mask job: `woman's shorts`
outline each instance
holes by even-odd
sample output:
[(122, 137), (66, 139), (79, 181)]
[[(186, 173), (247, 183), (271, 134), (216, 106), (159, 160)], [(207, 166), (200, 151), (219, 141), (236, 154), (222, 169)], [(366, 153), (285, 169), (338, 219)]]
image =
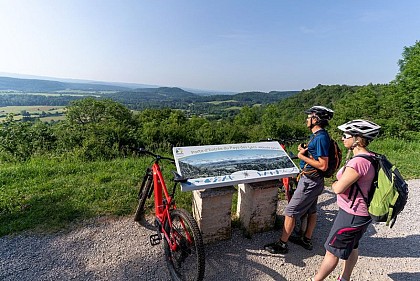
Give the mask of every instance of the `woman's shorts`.
[(330, 252), (335, 256), (343, 260), (347, 260), (353, 249), (358, 249), (359, 242), (372, 220), (370, 216), (358, 216), (350, 214), (341, 209), (339, 209), (337, 216), (332, 227), (328, 238), (324, 245), (326, 250)]

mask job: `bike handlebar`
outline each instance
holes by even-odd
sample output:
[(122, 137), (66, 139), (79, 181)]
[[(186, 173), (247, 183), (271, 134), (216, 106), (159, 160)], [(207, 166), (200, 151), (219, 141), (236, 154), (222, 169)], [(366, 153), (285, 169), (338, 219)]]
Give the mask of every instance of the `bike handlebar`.
[(277, 141), (281, 144), (289, 143), (293, 143), (305, 140), (307, 140), (307, 138), (296, 138), (282, 139), (278, 139), (266, 138), (268, 139), (264, 139), (258, 140), (262, 142), (263, 141)]
[(138, 148), (138, 152), (141, 154), (147, 154), (153, 156), (155, 159), (155, 161), (164, 160), (171, 161), (169, 162), (175, 163), (175, 160), (172, 158), (167, 157), (159, 155), (147, 150), (148, 149), (142, 148)]

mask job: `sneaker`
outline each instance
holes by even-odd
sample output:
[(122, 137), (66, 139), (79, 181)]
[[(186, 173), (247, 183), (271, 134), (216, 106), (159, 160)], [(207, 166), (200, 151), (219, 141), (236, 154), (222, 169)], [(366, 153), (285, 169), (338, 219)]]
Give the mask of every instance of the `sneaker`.
[(291, 236), (290, 236), (288, 241), (289, 241), (295, 244), (299, 245), (308, 250), (312, 250), (313, 249), (313, 245), (311, 241), (312, 240), (305, 237)]
[(264, 244), (264, 249), (269, 252), (273, 254), (285, 254), (288, 252), (288, 248), (287, 244), (281, 241), (280, 241), (269, 244), (265, 245)]

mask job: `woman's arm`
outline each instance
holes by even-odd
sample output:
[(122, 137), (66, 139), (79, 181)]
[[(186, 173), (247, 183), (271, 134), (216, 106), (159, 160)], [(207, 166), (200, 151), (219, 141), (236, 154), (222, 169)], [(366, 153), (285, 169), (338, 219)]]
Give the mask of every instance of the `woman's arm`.
[(341, 179), (337, 181), (332, 184), (332, 189), (334, 193), (339, 194), (343, 193), (351, 186), (360, 178), (360, 175), (351, 167), (346, 167), (344, 172), (340, 178)]

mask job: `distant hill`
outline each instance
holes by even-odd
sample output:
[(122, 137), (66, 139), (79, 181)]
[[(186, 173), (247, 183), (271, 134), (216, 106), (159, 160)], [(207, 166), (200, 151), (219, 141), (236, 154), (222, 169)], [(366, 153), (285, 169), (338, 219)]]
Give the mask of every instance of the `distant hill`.
[(253, 102), (257, 104), (263, 104), (276, 102), (278, 101), (297, 94), (300, 91), (272, 91), (268, 93), (264, 92), (257, 92), (246, 92), (230, 95), (215, 95), (201, 98), (201, 101), (223, 101), (234, 100), (240, 102)]
[(156, 102), (158, 103), (172, 101), (184, 101), (188, 100), (192, 101), (200, 98), (200, 96), (196, 94), (192, 93), (176, 87), (161, 87), (157, 88), (144, 88), (136, 89), (128, 91), (124, 91), (113, 93), (109, 93), (102, 95), (125, 104), (134, 104), (144, 102)]
[(162, 87), (158, 88), (145, 88), (119, 92), (102, 94), (103, 96), (120, 102), (127, 105), (133, 105), (146, 104), (150, 107), (179, 107), (180, 103), (198, 103), (221, 102), (234, 102), (238, 106), (258, 104), (264, 104), (273, 103), (294, 95), (298, 93), (298, 91), (293, 91), (279, 92), (275, 91), (267, 93), (261, 92), (248, 92), (226, 95), (219, 95), (203, 96), (174, 87)]
[(8, 77), (0, 77), (0, 90), (6, 91), (7, 90), (26, 92), (52, 92), (68, 90), (83, 91), (120, 91), (129, 90), (130, 88), (126, 87), (110, 85), (91, 83), (75, 83), (55, 81), (50, 80), (30, 79), (24, 79)]
[[(74, 79), (70, 79), (24, 75), (0, 72), (0, 91), (9, 90), (23, 92), (51, 92), (67, 90), (68, 91), (74, 90), (75, 91), (126, 91), (134, 89), (153, 88), (159, 88), (163, 86), (134, 83), (116, 82), (110, 82)], [(228, 95), (235, 94), (234, 92), (197, 89), (183, 88), (187, 91), (201, 96), (218, 95)]]
[[(274, 103), (297, 94), (299, 91), (273, 91), (268, 93), (262, 92), (250, 92), (222, 94), (214, 92), (199, 91), (192, 89), (188, 91), (177, 87), (141, 87), (144, 85), (134, 84), (126, 84), (127, 88), (121, 84), (103, 83), (93, 81), (81, 82), (77, 83), (73, 82), (7, 77), (0, 77), (0, 89), (3, 93), (0, 96), (0, 106), (30, 106), (37, 105), (60, 106), (67, 106), (71, 101), (87, 97), (100, 98), (108, 98), (123, 104), (129, 108), (135, 110), (141, 110), (153, 108), (167, 108), (183, 110), (191, 115), (220, 116), (231, 116), (239, 111), (244, 105), (249, 107)], [(132, 88), (136, 86), (140, 87)]]

